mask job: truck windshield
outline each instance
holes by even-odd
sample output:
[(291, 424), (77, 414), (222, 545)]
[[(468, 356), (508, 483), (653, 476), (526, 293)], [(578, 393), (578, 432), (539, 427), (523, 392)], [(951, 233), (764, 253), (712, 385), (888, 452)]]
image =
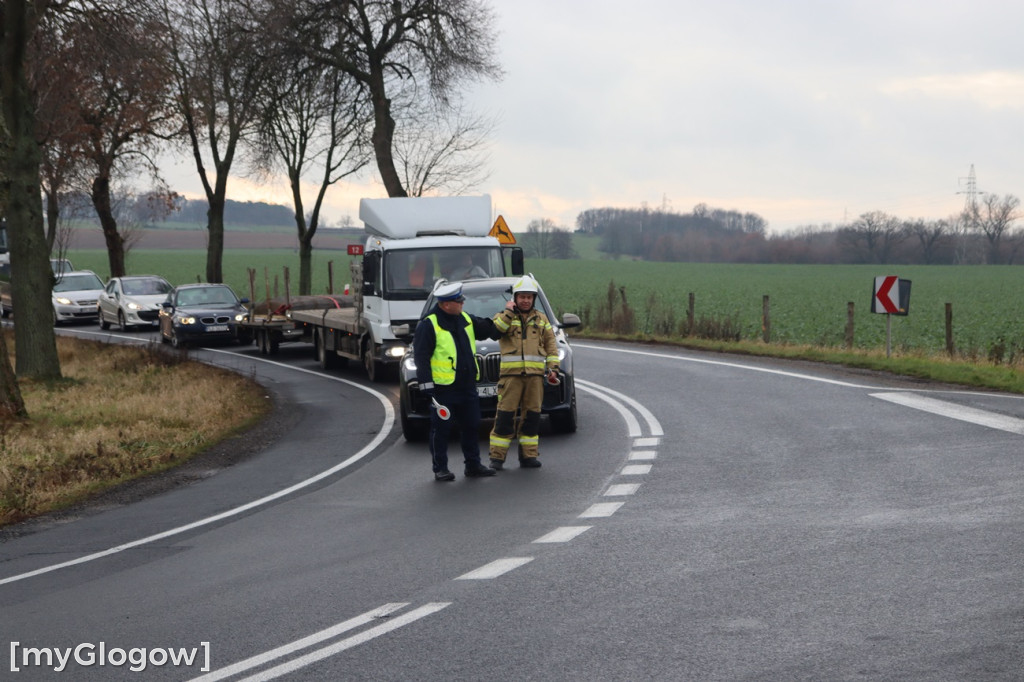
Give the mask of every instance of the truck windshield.
[(385, 298), (402, 300), (425, 300), (436, 281), (442, 277), (450, 281), (458, 281), (503, 276), (504, 270), (500, 248), (471, 248), (417, 249), (392, 250), (385, 254), (384, 266)]

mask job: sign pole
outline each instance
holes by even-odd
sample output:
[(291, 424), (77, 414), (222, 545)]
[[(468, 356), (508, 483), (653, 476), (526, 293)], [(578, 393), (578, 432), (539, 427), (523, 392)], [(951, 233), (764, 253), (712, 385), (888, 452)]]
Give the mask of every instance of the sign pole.
[(891, 357), (891, 326), (892, 314), (887, 312), (886, 317), (887, 321), (886, 332), (886, 355), (887, 359)]

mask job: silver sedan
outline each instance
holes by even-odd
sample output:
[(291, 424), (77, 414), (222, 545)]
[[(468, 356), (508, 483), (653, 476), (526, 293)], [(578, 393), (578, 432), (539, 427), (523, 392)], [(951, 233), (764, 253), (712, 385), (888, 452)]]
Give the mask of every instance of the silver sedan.
[(161, 305), (173, 288), (164, 278), (153, 275), (113, 277), (98, 298), (97, 307), (100, 327), (105, 330), (115, 323), (124, 331), (138, 327), (155, 328), (159, 323), (159, 313)]

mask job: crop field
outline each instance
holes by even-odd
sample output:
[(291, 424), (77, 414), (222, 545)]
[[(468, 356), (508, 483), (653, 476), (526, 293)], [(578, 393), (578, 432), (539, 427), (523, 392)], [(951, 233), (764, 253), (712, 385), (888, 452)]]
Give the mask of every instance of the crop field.
[[(695, 317), (734, 319), (743, 339), (761, 339), (762, 296), (770, 296), (771, 342), (831, 346), (843, 346), (848, 302), (855, 303), (854, 340), (856, 348), (885, 347), (886, 315), (870, 313), (874, 276), (895, 275), (912, 281), (909, 315), (892, 317), (892, 348), (907, 351), (937, 352), (945, 349), (945, 303), (952, 303), (954, 343), (961, 353), (984, 358), (997, 351), (1001, 360), (1019, 356), (1024, 345), (1024, 266), (851, 266), (710, 264), (596, 260), (548, 260), (527, 258), (527, 268), (537, 276), (559, 314), (573, 311), (592, 324), (599, 308), (607, 303), (610, 282), (625, 292), (626, 300), (635, 313), (636, 332), (647, 335), (664, 328), (678, 329), (685, 320), (689, 293), (695, 295)], [(267, 271), (272, 295), (275, 276), (279, 292), (284, 294), (283, 267), (290, 268), (291, 292), (297, 292), (298, 256), (294, 251), (275, 249), (228, 249), (223, 264), (225, 279), (241, 296), (249, 296), (248, 267), (257, 270), (256, 299), (265, 298)], [(205, 250), (141, 250), (130, 252), (127, 266), (131, 273), (159, 273), (175, 284), (198, 281), (205, 272)], [(314, 251), (314, 293), (327, 291), (327, 261), (334, 262), (335, 291), (349, 282), (348, 255), (339, 251)], [(92, 269), (102, 276), (109, 270), (103, 250), (72, 250), (68, 254), (78, 268)]]

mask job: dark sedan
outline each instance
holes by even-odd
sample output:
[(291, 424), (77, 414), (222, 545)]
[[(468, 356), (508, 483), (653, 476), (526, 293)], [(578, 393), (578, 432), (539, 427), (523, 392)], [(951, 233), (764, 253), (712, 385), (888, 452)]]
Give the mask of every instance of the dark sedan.
[(169, 342), (177, 348), (191, 343), (206, 343), (238, 341), (248, 342), (252, 339), (241, 338), (237, 323), (245, 318), (248, 299), (239, 299), (231, 288), (223, 284), (190, 284), (176, 287), (162, 304), (159, 314), (159, 324), (162, 341)]
[[(564, 330), (581, 325), (579, 316), (567, 312), (560, 321), (555, 318), (549, 302), (541, 289), (534, 304), (548, 317), (554, 328), (558, 351), (561, 382), (557, 385), (545, 384), (542, 413), (548, 416), (554, 430), (569, 433), (577, 430), (577, 409), (572, 349)], [(408, 352), (400, 366), (400, 418), (403, 434), (408, 441), (423, 440), (428, 436), (431, 407), (430, 400), (421, 394), (416, 377), (416, 369), (412, 353)], [(465, 298), (464, 311), (479, 317), (492, 317), (504, 308), (506, 302), (512, 299), (512, 284), (519, 278), (490, 278), (463, 281), (462, 291)], [(478, 384), (482, 416), (486, 419), (494, 419), (497, 405), (497, 384), (500, 366), (500, 354), (498, 341), (485, 340), (476, 342), (476, 352), (481, 375)], [(420, 318), (427, 315), (436, 303), (432, 294), (425, 305)]]

